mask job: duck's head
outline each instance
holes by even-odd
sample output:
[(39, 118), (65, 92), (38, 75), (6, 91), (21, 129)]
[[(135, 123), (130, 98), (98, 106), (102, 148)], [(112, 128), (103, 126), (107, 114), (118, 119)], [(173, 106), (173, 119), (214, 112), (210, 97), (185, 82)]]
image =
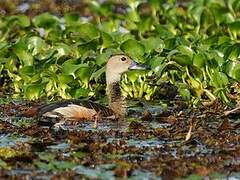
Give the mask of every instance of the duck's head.
[(132, 60), (129, 56), (119, 54), (121, 55), (114, 55), (110, 57), (107, 63), (106, 74), (107, 82), (109, 83), (119, 81), (121, 77), (121, 75), (129, 70), (138, 69), (147, 69), (147, 67), (143, 65), (141, 65)]

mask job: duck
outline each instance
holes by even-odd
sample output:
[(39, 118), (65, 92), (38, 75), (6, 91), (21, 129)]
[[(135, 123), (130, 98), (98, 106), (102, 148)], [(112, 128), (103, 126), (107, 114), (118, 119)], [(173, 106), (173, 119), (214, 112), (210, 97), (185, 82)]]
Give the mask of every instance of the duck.
[(139, 64), (127, 55), (123, 54), (116, 54), (109, 57), (106, 66), (106, 90), (108, 98), (108, 106), (102, 105), (89, 100), (68, 100), (56, 102), (49, 104), (41, 106), (38, 110), (37, 115), (38, 119), (42, 119), (55, 118), (55, 119), (60, 118), (77, 121), (84, 120), (94, 120), (99, 117), (104, 118), (117, 119), (117, 120), (126, 118), (127, 112), (127, 106), (125, 97), (122, 95), (121, 90), (120, 82), (123, 74), (130, 70), (141, 70), (148, 69), (147, 65)]

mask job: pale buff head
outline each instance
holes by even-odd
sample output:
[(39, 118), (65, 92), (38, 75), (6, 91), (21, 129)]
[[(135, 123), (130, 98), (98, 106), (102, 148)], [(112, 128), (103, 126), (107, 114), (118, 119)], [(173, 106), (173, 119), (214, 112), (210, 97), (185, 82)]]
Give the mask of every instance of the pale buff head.
[(139, 65), (128, 56), (126, 55), (115, 55), (110, 57), (107, 63), (106, 72), (106, 76), (107, 84), (108, 84), (120, 81), (121, 75), (131, 69), (145, 69), (147, 68), (142, 65)]

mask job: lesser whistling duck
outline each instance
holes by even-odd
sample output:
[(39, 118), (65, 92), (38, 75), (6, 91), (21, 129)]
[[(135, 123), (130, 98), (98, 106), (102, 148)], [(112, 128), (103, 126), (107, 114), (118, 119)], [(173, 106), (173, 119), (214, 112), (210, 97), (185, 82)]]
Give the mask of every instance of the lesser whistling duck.
[(114, 55), (110, 57), (107, 63), (106, 70), (107, 96), (108, 94), (109, 108), (96, 103), (89, 101), (73, 100), (69, 100), (62, 102), (53, 103), (40, 108), (38, 113), (38, 117), (49, 118), (54, 118), (61, 117), (65, 119), (76, 120), (82, 120), (84, 119), (89, 120), (93, 120), (98, 115), (104, 118), (109, 117), (116, 119), (123, 119), (126, 115), (127, 112), (125, 99), (122, 95), (120, 85), (121, 75), (126, 72), (130, 69), (146, 69), (145, 65), (139, 65), (128, 56), (121, 54), (117, 54), (119, 55)]

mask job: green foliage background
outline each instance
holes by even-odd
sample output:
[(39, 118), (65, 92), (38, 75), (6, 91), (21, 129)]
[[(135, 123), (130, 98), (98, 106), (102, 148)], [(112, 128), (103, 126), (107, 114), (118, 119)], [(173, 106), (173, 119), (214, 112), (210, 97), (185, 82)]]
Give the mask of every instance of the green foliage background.
[[(229, 103), (230, 88), (240, 80), (240, 63), (239, 59), (240, 51), (240, 0), (195, 0), (183, 3), (173, 0), (150, 0), (146, 1), (134, 0), (126, 1), (106, 1), (102, 3), (95, 1), (85, 1), (91, 16), (84, 17), (78, 13), (66, 13), (62, 16), (45, 13), (30, 17), (22, 14), (0, 17), (0, 64), (1, 86), (10, 88), (14, 97), (21, 97), (32, 100), (47, 97), (51, 99), (59, 98), (79, 98), (99, 95), (98, 93), (105, 89), (104, 71), (106, 61), (111, 54), (123, 51), (139, 62), (147, 64), (153, 69), (149, 72), (131, 72), (123, 76), (122, 87), (125, 95), (135, 98), (144, 98), (149, 99), (158, 98), (159, 86), (163, 83), (173, 84), (178, 90), (183, 99), (197, 103), (202, 99), (212, 100), (219, 98), (223, 101)], [(155, 76), (153, 80), (149, 81), (147, 76)], [(240, 92), (236, 87), (233, 91)]]

